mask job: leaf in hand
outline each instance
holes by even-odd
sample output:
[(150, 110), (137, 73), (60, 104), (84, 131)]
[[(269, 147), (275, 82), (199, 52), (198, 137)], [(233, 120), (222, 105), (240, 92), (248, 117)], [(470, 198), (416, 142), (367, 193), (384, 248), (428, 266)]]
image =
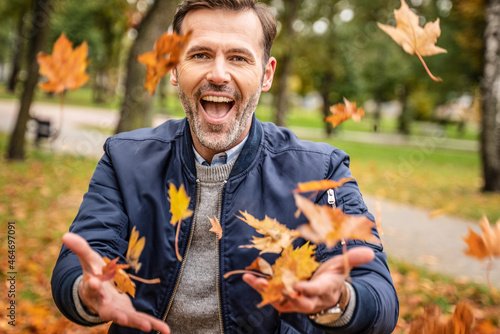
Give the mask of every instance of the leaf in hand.
[(213, 232), (217, 235), (217, 237), (219, 241), (222, 237), (222, 232), (223, 234), (222, 228), (218, 219), (216, 218), (218, 217), (214, 217), (214, 219), (209, 218), (210, 224), (211, 222), (212, 228), (208, 231)]
[(72, 45), (63, 32), (54, 44), (52, 55), (39, 52), (37, 56), (37, 60), (40, 66), (40, 74), (48, 78), (48, 81), (39, 84), (40, 88), (47, 92), (61, 93), (68, 89), (76, 90), (88, 81), (89, 77), (85, 72), (88, 62), (87, 57), (88, 49), (86, 41), (73, 50)]
[(172, 215), (171, 220), (171, 224), (177, 227), (175, 241), (175, 248), (178, 261), (182, 261), (182, 257), (179, 252), (178, 247), (178, 241), (181, 221), (188, 218), (192, 216), (193, 211), (188, 208), (189, 204), (191, 198), (187, 194), (183, 184), (181, 185), (178, 190), (174, 184), (170, 183), (169, 190), (169, 200), (171, 204), (170, 211)]
[(339, 242), (344, 239), (351, 239), (368, 240), (379, 243), (378, 239), (372, 234), (371, 230), (373, 226), (373, 222), (364, 216), (351, 216), (343, 213), (340, 208), (335, 208), (325, 205), (318, 205), (302, 196), (295, 194), (295, 201), (298, 208), (309, 220), (309, 224), (302, 225), (298, 229), (301, 236), (310, 241), (317, 244), (324, 243), (328, 248), (332, 248)]
[(331, 189), (336, 189), (340, 187), (347, 182), (354, 179), (351, 177), (347, 177), (341, 179), (337, 181), (333, 180), (328, 180), (314, 181), (303, 183), (299, 183), (297, 188), (293, 191), (299, 193), (306, 192), (319, 191)]
[(346, 120), (351, 119), (354, 121), (359, 122), (365, 114), (363, 108), (356, 108), (356, 102), (351, 102), (344, 97), (344, 104), (339, 103), (330, 107), (330, 111), (332, 115), (326, 117), (324, 122), (330, 122), (334, 128)]
[(281, 253), (284, 248), (288, 246), (298, 237), (298, 233), (294, 230), (290, 230), (285, 226), (279, 223), (276, 219), (272, 219), (266, 216), (264, 220), (259, 220), (250, 214), (240, 211), (243, 217), (237, 217), (256, 229), (257, 233), (261, 234), (265, 237), (256, 237), (254, 236), (252, 241), (253, 245), (239, 246), (246, 248), (255, 248), (260, 250), (260, 254), (267, 253), (273, 253), (277, 254)]
[(399, 10), (394, 10), (396, 22), (396, 27), (382, 24), (377, 22), (379, 28), (385, 32), (398, 44), (403, 47), (404, 51), (412, 55), (416, 54), (421, 61), (429, 76), (435, 81), (443, 81), (433, 76), (422, 57), (434, 55), (447, 52), (446, 50), (435, 45), (441, 33), (439, 22), (439, 17), (436, 21), (426, 23), (422, 29), (419, 24), (419, 16), (414, 13), (409, 7), (404, 0), (401, 0), (401, 6)]
[(294, 288), (295, 284), (301, 281), (308, 280), (316, 269), (318, 268), (319, 264), (315, 259), (314, 254), (315, 246), (307, 243), (301, 247), (294, 250), (292, 245), (287, 246), (284, 250), (280, 258), (278, 258), (272, 268), (274, 274), (268, 281), (268, 285), (260, 293), (263, 299), (258, 308), (268, 304), (284, 300), (288, 297), (296, 298), (298, 295)]
[(147, 66), (146, 79), (144, 88), (149, 91), (150, 96), (153, 94), (161, 78), (165, 76), (171, 69), (175, 67), (180, 60), (180, 57), (190, 37), (191, 31), (185, 35), (178, 35), (175, 33), (170, 34), (166, 33), (161, 36), (156, 42), (154, 46), (154, 51), (143, 54), (138, 56), (137, 60)]
[(252, 270), (260, 272), (266, 275), (273, 276), (273, 270), (271, 265), (264, 259), (260, 257), (257, 257), (252, 264), (246, 267), (245, 270)]
[(141, 254), (144, 248), (145, 244), (145, 237), (139, 238), (139, 233), (134, 226), (130, 236), (128, 248), (126, 255), (127, 262), (130, 266), (137, 273), (140, 269), (142, 264), (138, 261)]

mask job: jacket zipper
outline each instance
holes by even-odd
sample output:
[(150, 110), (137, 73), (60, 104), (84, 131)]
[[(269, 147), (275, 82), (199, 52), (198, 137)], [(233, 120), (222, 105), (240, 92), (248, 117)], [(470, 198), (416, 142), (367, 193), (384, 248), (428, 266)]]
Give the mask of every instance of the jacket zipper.
[[(224, 332), (222, 315), (221, 302), (222, 301), (220, 287), (220, 281), (219, 283), (220, 277), (219, 273), (220, 271), (220, 259), (219, 240), (217, 237), (216, 241), (217, 257), (216, 280), (218, 300), (218, 306), (219, 318), (221, 334), (225, 333)], [(222, 208), (222, 195), (224, 187), (227, 183), (226, 179), (222, 184), (220, 188), (218, 204), (218, 216), (221, 222), (220, 221), (222, 227), (221, 206)]]
[(331, 208), (336, 208), (336, 204), (335, 197), (334, 189), (328, 189), (327, 193), (328, 197), (328, 203), (333, 207)]
[[(174, 298), (181, 279), (183, 270), (186, 262), (185, 260), (188, 254), (190, 246), (194, 233), (196, 222), (196, 220), (199, 204), (201, 192), (200, 182), (198, 178), (196, 181), (197, 185), (197, 197), (195, 207), (195, 211), (193, 214), (193, 220), (186, 250), (184, 255), (179, 274), (177, 278), (173, 293), (170, 299), (166, 310), (162, 319), (164, 323), (165, 322), (171, 307), (173, 303)], [(158, 330), (156, 334), (161, 334)]]

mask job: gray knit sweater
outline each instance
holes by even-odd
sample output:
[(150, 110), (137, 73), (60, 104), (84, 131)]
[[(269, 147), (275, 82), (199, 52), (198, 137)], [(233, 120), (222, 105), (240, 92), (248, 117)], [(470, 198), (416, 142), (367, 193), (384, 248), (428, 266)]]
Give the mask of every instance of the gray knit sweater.
[(181, 333), (192, 334), (220, 333), (219, 305), (217, 287), (218, 251), (216, 246), (217, 238), (215, 234), (209, 231), (211, 227), (208, 217), (220, 219), (220, 203), (223, 187), (234, 165), (234, 161), (224, 165), (209, 167), (196, 164), (198, 180), (200, 191), (200, 198), (193, 222), (194, 235), (184, 260), (185, 264), (179, 285), (175, 294), (173, 304), (168, 315), (167, 320), (173, 334)]

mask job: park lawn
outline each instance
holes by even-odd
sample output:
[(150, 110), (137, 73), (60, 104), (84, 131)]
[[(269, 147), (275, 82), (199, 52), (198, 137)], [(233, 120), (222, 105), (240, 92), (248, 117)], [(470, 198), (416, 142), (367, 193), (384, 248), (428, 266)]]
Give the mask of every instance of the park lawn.
[[(30, 151), (25, 162), (9, 162), (1, 158), (0, 171), (0, 220), (4, 222), (14, 221), (16, 228), (16, 260), (15, 264), (18, 278), (16, 288), (17, 322), (15, 328), (10, 327), (5, 320), (0, 323), (0, 332), (6, 330), (10, 333), (42, 332), (47, 333), (104, 333), (109, 325), (104, 325), (91, 329), (83, 328), (71, 323), (62, 316), (53, 303), (50, 290), (50, 275), (61, 246), (61, 237), (67, 230), (77, 211), (97, 162), (93, 159), (66, 155), (56, 155), (48, 153)], [(498, 327), (499, 315), (498, 309), (499, 297), (483, 286), (464, 282), (458, 282), (448, 277), (435, 275), (407, 264), (390, 261), (390, 266), (401, 303), (401, 313), (396, 333), (406, 333), (412, 320), (420, 313), (426, 305), (434, 304), (439, 305), (444, 313), (451, 313), (458, 300), (467, 300), (476, 311), (478, 324), (487, 327)], [(355, 174), (360, 174), (362, 162), (356, 156), (362, 148), (345, 147), (355, 154), (353, 163)], [(367, 159), (372, 159), (381, 153), (383, 157), (389, 154), (373, 150), (371, 156), (367, 154)], [(0, 308), (7, 309), (8, 298), (0, 298)], [(6, 246), (6, 233), (1, 232), (0, 243)], [(366, 163), (375, 165), (370, 169), (382, 169), (384, 165), (376, 166), (376, 160)], [(0, 144), (3, 149), (6, 144), (6, 136), (0, 136)], [(7, 267), (7, 258), (2, 256), (2, 266)], [(5, 271), (1, 271), (0, 278), (3, 282), (6, 278)], [(441, 161), (433, 156), (430, 160), (437, 164)], [(396, 183), (400, 187), (404, 183)], [(348, 143), (338, 143), (344, 146)], [(401, 154), (407, 151), (401, 150)]]
[(491, 222), (496, 222), (500, 217), (500, 194), (481, 193), (480, 189), (482, 184), (479, 153), (475, 152), (435, 148), (432, 137), (420, 146), (413, 147), (407, 146), (391, 146), (343, 141), (332, 138), (323, 140), (348, 153), (351, 158), (351, 168), (353, 176), (357, 179), (362, 193), (381, 197), (404, 203), (410, 204), (432, 211), (439, 210), (447, 214), (478, 221), (484, 213)]

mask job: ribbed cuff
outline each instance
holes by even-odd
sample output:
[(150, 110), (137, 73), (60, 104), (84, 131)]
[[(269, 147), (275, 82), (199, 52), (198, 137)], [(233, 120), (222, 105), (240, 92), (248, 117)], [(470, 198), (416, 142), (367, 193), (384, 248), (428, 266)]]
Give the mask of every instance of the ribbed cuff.
[(91, 323), (96, 324), (102, 323), (104, 322), (98, 315), (91, 313), (90, 313), (81, 300), (79, 294), (78, 289), (80, 281), (83, 279), (83, 275), (80, 275), (75, 281), (72, 291), (73, 299), (74, 304), (79, 315), (85, 320)]
[(325, 326), (332, 327), (339, 327), (347, 325), (349, 323), (353, 316), (356, 304), (356, 293), (354, 289), (350, 283), (349, 282), (345, 282), (350, 291), (350, 299), (347, 307), (344, 312), (340, 318), (330, 323), (326, 324), (325, 325)]

